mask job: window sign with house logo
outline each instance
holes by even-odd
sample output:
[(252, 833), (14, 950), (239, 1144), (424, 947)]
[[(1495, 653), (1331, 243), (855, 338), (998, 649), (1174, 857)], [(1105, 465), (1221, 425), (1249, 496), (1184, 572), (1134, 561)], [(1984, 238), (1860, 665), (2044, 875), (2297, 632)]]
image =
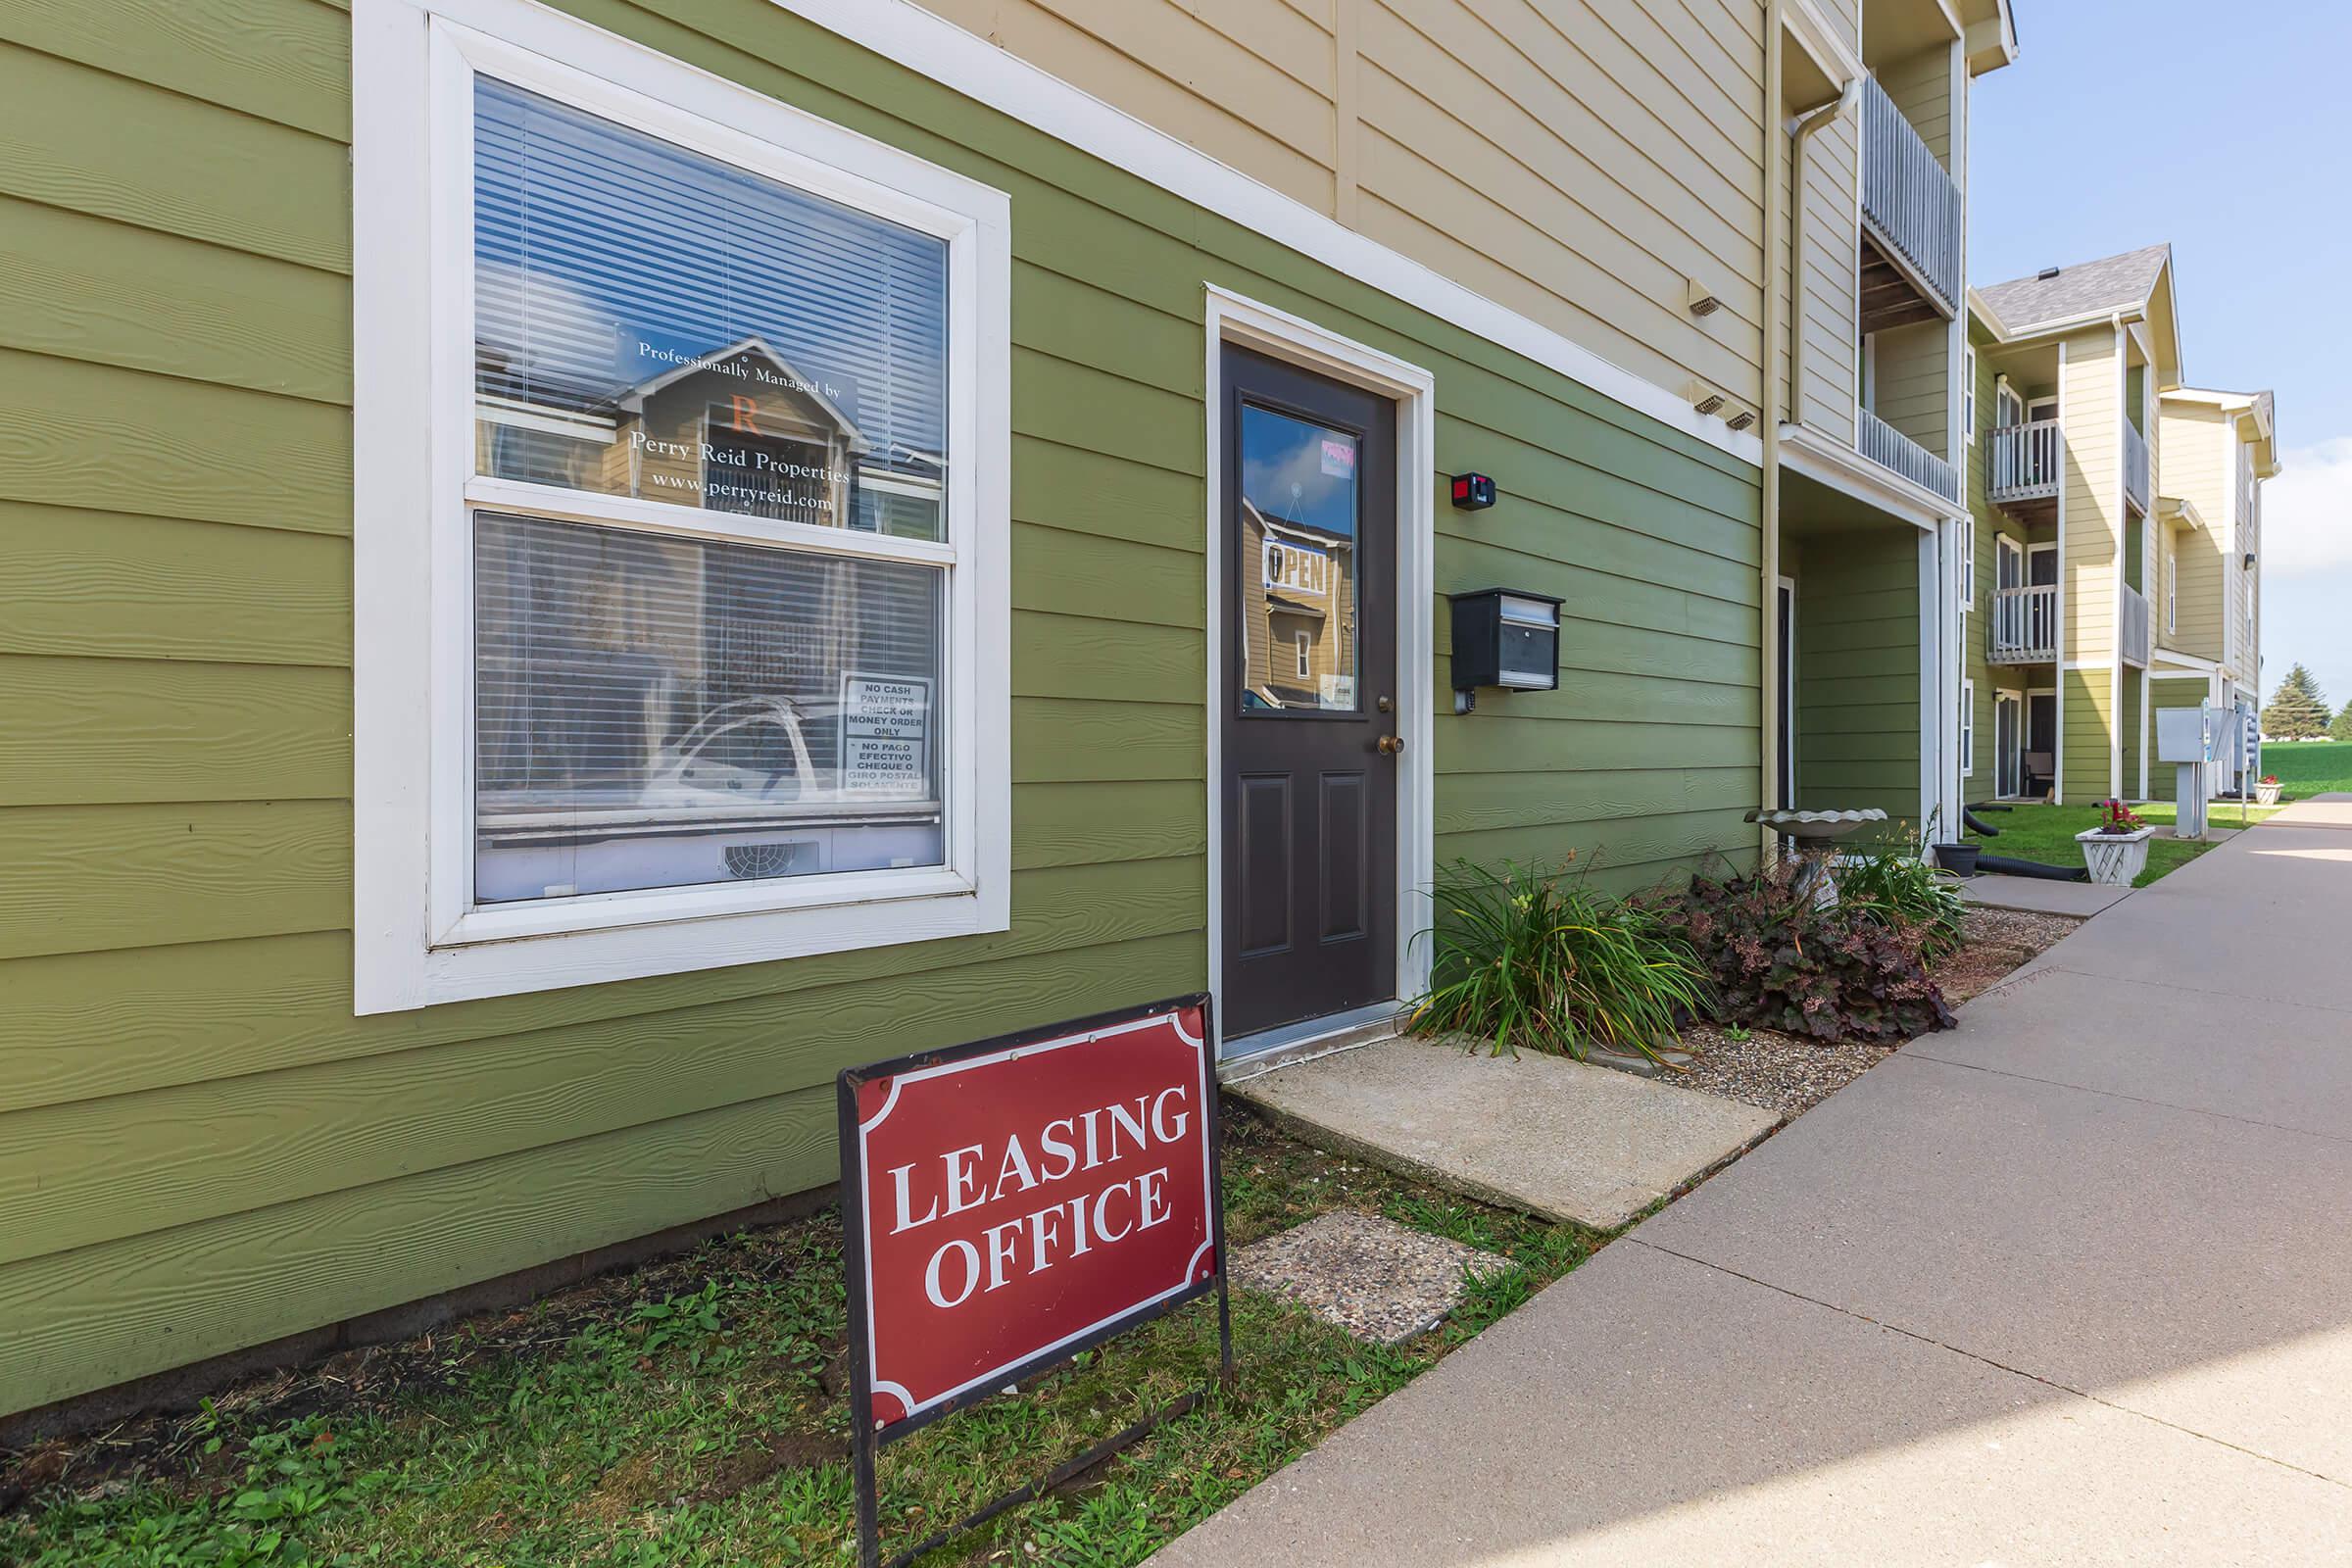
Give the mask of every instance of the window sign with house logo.
[[(943, 238), (727, 166), (518, 86), (484, 77), (475, 87), (474, 467), (482, 483), (525, 483), (561, 508), (472, 513), (474, 903), (487, 906), (800, 876), (881, 873), (945, 864), (950, 764), (936, 748), (933, 714), (950, 648), (951, 578), (937, 546), (948, 542), (948, 247)], [(645, 187), (663, 189), (675, 223), (638, 221)]]

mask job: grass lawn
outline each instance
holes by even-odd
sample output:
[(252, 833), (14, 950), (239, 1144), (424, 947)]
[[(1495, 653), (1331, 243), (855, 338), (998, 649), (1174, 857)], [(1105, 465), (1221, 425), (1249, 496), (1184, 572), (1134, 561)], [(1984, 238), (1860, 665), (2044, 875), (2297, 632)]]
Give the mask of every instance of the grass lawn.
[[(1984, 853), (2057, 865), (2080, 867), (2087, 863), (2074, 835), (2099, 825), (2105, 812), (2095, 805), (2019, 805), (2010, 811), (1981, 813), (1987, 823), (2000, 831), (1997, 839), (1984, 838), (1972, 832), (1967, 841), (1981, 845)], [(2150, 840), (2147, 867), (2133, 884), (2142, 888), (2214, 848), (2214, 843), (2160, 838)], [(2209, 809), (2209, 826), (2231, 828), (2264, 820), (2278, 808), (2231, 803), (2214, 803)], [(2170, 803), (2152, 802), (2132, 808), (2146, 823), (2170, 827), (2176, 821), (2177, 808)]]
[[(855, 1537), (841, 1358), (846, 1314), (837, 1223), (829, 1215), (714, 1242), (689, 1256), (589, 1283), (527, 1307), (235, 1391), (198, 1418), (120, 1431), (105, 1443), (25, 1455), (49, 1485), (0, 1521), (0, 1562), (97, 1568), (180, 1564), (410, 1564), (434, 1568), (841, 1563), (853, 1560)], [(1512, 1257), (1520, 1267), (1482, 1280), (1453, 1321), (1396, 1349), (1369, 1348), (1275, 1298), (1233, 1294), (1238, 1385), (1088, 1475), (925, 1559), (929, 1563), (1134, 1564), (1591, 1255), (1604, 1237), (1491, 1208), (1296, 1144), (1234, 1109), (1226, 1115), (1225, 1187), (1230, 1241), (1237, 1247), (1338, 1206), (1357, 1206)], [(880, 1471), (886, 1555), (1202, 1384), (1215, 1362), (1214, 1301), (1205, 1299), (1042, 1377), (1028, 1393), (945, 1420), (883, 1452)]]
[(2280, 779), (2283, 800), (2305, 799), (2320, 793), (2352, 792), (2352, 742), (2290, 742), (2275, 741), (2266, 743), (2262, 753), (2264, 769)]

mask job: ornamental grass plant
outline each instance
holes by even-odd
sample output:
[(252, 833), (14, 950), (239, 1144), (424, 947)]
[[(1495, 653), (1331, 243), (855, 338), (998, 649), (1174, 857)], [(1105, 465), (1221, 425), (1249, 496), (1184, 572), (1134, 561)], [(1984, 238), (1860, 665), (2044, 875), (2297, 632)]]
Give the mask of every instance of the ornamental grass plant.
[(1441, 873), (1436, 889), (1431, 986), (1409, 1019), (1414, 1033), (1454, 1034), (1489, 1043), (1493, 1054), (1514, 1053), (1522, 1046), (1582, 1060), (1593, 1047), (1639, 1054), (1655, 1060), (1686, 1019), (1708, 1014), (1714, 1004), (1707, 974), (1687, 941), (1657, 909), (1609, 896), (1538, 862), (1490, 868), (1463, 861)]
[(1886, 845), (1844, 858), (1835, 874), (1839, 898), (1860, 918), (1879, 924), (1912, 948), (1925, 963), (1935, 963), (1958, 952), (1964, 942), (1964, 903), (1953, 880), (1925, 859), (1922, 841), (1907, 845)]

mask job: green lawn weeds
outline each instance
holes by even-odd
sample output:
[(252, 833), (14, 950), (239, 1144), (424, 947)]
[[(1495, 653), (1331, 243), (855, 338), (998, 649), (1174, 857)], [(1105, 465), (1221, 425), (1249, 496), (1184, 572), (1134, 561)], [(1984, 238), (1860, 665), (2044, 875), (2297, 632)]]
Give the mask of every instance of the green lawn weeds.
[[(842, 1356), (845, 1309), (838, 1223), (819, 1216), (712, 1243), (687, 1256), (594, 1281), (515, 1310), (240, 1387), (198, 1413), (16, 1455), (0, 1472), (0, 1562), (47, 1568), (372, 1564), (440, 1568), (843, 1563), (855, 1559)], [(1225, 1188), (1230, 1241), (1238, 1246), (1340, 1206), (1365, 1209), (1511, 1257), (1519, 1267), (1485, 1277), (1450, 1322), (1395, 1349), (1367, 1348), (1273, 1297), (1233, 1293), (1238, 1385), (1049, 1496), (1015, 1510), (925, 1562), (1116, 1565), (1138, 1562), (1589, 1256), (1603, 1237), (1481, 1205), (1300, 1145), (1234, 1109), (1226, 1117)], [(901, 1548), (1200, 1385), (1214, 1370), (1215, 1304), (1204, 1299), (1046, 1374), (1019, 1396), (993, 1400), (884, 1450), (880, 1473), (886, 1551)]]

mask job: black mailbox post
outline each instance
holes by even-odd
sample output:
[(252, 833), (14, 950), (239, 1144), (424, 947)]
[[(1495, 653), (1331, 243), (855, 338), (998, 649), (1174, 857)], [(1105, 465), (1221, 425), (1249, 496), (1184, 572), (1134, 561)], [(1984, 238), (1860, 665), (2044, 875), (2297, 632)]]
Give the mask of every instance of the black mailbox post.
[(1553, 690), (1558, 685), (1559, 598), (1522, 591), (1497, 588), (1452, 595), (1452, 683), (1456, 691), (1456, 712), (1472, 711), (1477, 687), (1495, 687), (1505, 690)]

